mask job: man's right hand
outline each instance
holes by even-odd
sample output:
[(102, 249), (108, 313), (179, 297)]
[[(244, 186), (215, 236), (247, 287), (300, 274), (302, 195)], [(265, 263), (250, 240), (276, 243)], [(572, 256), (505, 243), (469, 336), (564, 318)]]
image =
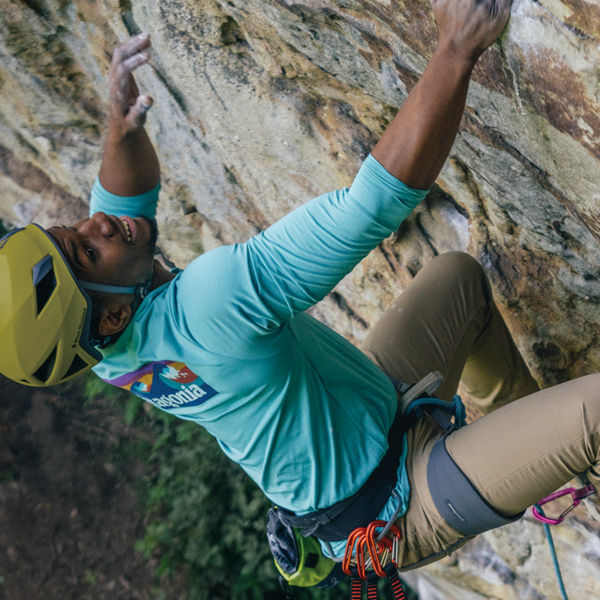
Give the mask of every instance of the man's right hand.
[(153, 99), (147, 95), (140, 95), (137, 85), (133, 76), (133, 71), (138, 67), (146, 63), (149, 59), (149, 55), (146, 51), (151, 45), (149, 34), (143, 33), (133, 37), (116, 48), (113, 54), (109, 76), (109, 89), (111, 108), (111, 127), (119, 130), (120, 134), (124, 136), (143, 127), (147, 113), (153, 103)]
[(511, 4), (511, 0), (432, 0), (432, 5), (439, 31), (439, 47), (451, 52), (460, 57), (474, 62), (500, 35), (509, 17)]
[(373, 156), (393, 175), (412, 188), (429, 189), (439, 173), (455, 139), (464, 109), (471, 72), (478, 58), (499, 36), (509, 17), (511, 0), (432, 0), (433, 11), (439, 27), (439, 44), (427, 68), (373, 150)]

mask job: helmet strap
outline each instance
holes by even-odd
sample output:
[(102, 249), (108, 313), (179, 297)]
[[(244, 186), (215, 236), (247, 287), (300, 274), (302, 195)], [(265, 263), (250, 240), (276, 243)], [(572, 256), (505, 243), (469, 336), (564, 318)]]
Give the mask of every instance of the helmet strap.
[(131, 294), (135, 295), (138, 300), (143, 300), (149, 292), (151, 284), (151, 280), (149, 280), (143, 284), (135, 286), (119, 286), (102, 284), (80, 280), (78, 281), (84, 289), (92, 291), (126, 295)]
[(89, 341), (91, 345), (100, 349), (104, 349), (113, 343), (117, 338), (117, 336), (105, 336), (101, 338), (97, 339), (90, 336)]

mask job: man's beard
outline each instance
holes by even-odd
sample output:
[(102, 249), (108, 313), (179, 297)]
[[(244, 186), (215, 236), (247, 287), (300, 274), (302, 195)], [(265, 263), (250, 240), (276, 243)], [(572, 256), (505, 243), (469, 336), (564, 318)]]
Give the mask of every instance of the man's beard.
[(158, 237), (158, 228), (156, 220), (143, 216), (141, 217), (149, 224), (150, 228), (150, 238), (147, 245), (147, 248), (152, 255), (154, 254), (156, 248), (156, 244)]

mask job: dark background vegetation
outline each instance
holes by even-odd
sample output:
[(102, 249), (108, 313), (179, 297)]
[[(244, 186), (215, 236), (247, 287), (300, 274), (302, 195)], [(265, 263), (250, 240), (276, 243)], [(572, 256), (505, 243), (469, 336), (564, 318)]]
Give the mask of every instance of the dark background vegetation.
[[(214, 439), (197, 425), (177, 420), (92, 377), (47, 390), (25, 388), (0, 377), (0, 600), (187, 599), (283, 599), (265, 536), (265, 515), (269, 504), (254, 483), (222, 454)], [(346, 587), (329, 590), (297, 591), (296, 598), (321, 600), (350, 597)]]

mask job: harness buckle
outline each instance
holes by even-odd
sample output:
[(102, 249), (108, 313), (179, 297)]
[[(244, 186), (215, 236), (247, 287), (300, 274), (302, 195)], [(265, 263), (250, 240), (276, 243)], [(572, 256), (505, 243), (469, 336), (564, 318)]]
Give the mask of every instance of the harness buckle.
[(432, 395), (442, 382), (444, 378), (439, 371), (432, 371), (416, 383), (412, 385), (405, 384), (401, 382), (394, 382), (399, 395), (399, 408), (401, 412), (406, 413), (409, 405), (418, 398), (423, 395)]

